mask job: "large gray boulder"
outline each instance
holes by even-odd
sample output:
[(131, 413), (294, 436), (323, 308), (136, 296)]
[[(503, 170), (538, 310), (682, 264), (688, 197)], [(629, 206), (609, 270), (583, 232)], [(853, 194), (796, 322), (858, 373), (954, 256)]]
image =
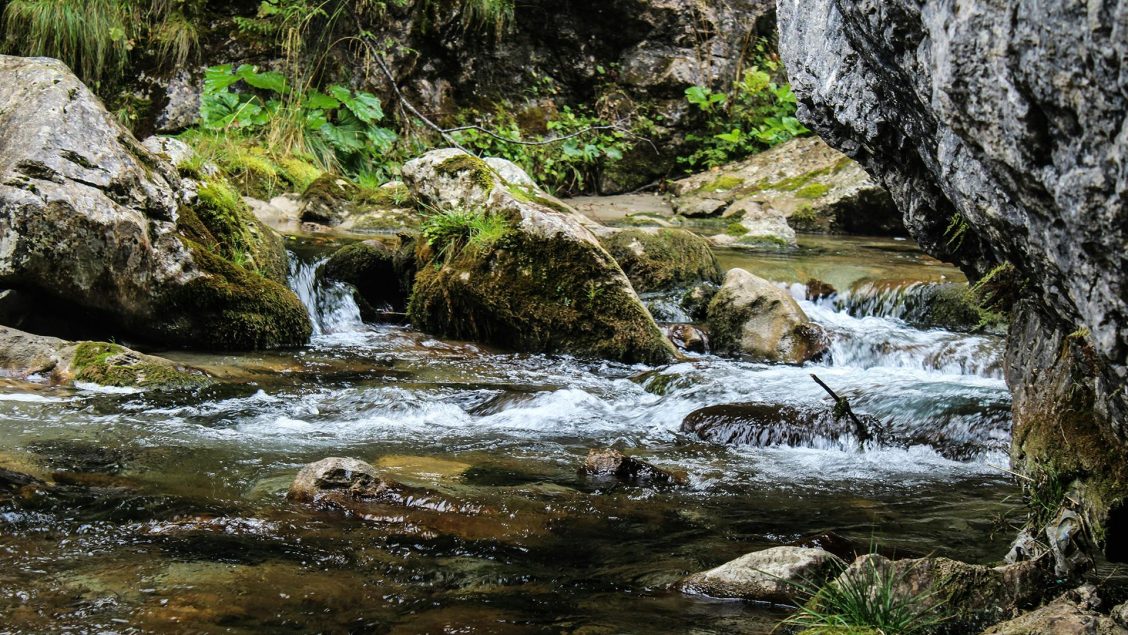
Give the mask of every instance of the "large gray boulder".
[(720, 289), (709, 304), (707, 317), (712, 349), (717, 353), (743, 356), (759, 361), (799, 364), (816, 357), (827, 350), (826, 335), (822, 328), (810, 320), (787, 291), (742, 269), (735, 268), (729, 270)]
[(142, 338), (170, 345), (211, 348), (251, 348), (302, 344), (310, 334), (309, 320), (297, 297), (277, 280), (285, 275), (281, 242), (272, 232), (258, 225), (224, 183), (201, 185), (198, 199), (183, 185), (174, 167), (146, 149), (107, 112), (102, 104), (60, 61), (2, 56), (0, 60), (0, 223), (0, 287), (14, 288), (41, 299), (45, 306), (63, 307), (78, 319), (96, 322), (123, 338)]
[(1013, 456), (1016, 468), (1036, 477), (1050, 469), (1073, 480), (1088, 522), (1112, 559), (1128, 560), (1128, 463), (1124, 459), (1128, 446), (1128, 313), (1126, 229), (1128, 225), (1128, 173), (1123, 166), (1128, 149), (1123, 116), (1128, 109), (1128, 80), (1123, 69), (1128, 50), (1128, 4), (1111, 0), (1081, 3), (975, 0), (957, 3), (934, 0), (778, 0), (780, 48), (800, 104), (799, 117), (835, 147), (861, 162), (890, 192), (904, 214), (908, 230), (931, 255), (959, 263), (971, 279), (990, 278), (1000, 304), (1012, 309), (1007, 379), (1014, 393)]
[(420, 252), (421, 259), (408, 312), (416, 328), (446, 336), (484, 342), (526, 352), (564, 353), (634, 362), (659, 363), (673, 359), (675, 352), (639, 299), (625, 274), (587, 226), (593, 222), (535, 187), (505, 179), (501, 174), (520, 170), (515, 165), (502, 169), (456, 149), (435, 150), (403, 166), (403, 178), (415, 197), (437, 210), (451, 210), (489, 220), (494, 231), (459, 242), (423, 231), (430, 241)]

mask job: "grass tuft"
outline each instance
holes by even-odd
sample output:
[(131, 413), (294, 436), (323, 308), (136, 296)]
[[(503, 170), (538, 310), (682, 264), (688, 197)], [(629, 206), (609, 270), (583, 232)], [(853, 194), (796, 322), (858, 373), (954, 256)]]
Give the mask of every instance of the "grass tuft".
[(482, 247), (492, 244), (506, 234), (511, 227), (504, 217), (494, 214), (489, 214), (482, 209), (455, 208), (433, 210), (426, 217), (421, 226), (423, 237), (444, 261), (456, 257), (465, 248), (471, 246)]
[(126, 4), (118, 0), (10, 0), (4, 10), (3, 17), (6, 50), (19, 55), (52, 57), (62, 60), (85, 82), (94, 86), (121, 76), (124, 70), (130, 50), (130, 13)]

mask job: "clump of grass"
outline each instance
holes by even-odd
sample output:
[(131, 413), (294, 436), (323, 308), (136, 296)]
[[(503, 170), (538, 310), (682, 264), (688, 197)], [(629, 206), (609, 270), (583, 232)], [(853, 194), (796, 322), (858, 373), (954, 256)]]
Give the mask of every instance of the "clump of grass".
[(164, 66), (171, 68), (182, 68), (196, 53), (199, 46), (200, 35), (197, 26), (181, 12), (172, 12), (167, 15), (157, 24), (153, 28), (151, 36), (157, 47), (158, 56)]
[(3, 21), (6, 38), (5, 47), (7, 51), (20, 55), (53, 57), (62, 60), (85, 82), (94, 86), (121, 76), (127, 61), (130, 48), (129, 27), (131, 23), (128, 7), (119, 0), (10, 0), (4, 10)]
[(932, 632), (946, 620), (940, 612), (942, 603), (929, 601), (934, 592), (927, 590), (919, 594), (907, 595), (901, 591), (909, 570), (896, 571), (894, 566), (878, 566), (870, 556), (859, 566), (850, 568), (833, 580), (820, 588), (813, 588), (809, 585), (800, 585), (801, 592), (810, 598), (783, 623), (816, 633), (825, 630), (835, 632), (883, 633), (905, 635), (914, 635)]
[(506, 234), (510, 228), (508, 221), (500, 215), (488, 213), (481, 209), (456, 207), (452, 208), (432, 210), (426, 217), (421, 226), (423, 237), (442, 259), (448, 260), (455, 257), (469, 246), (483, 247), (493, 243)]

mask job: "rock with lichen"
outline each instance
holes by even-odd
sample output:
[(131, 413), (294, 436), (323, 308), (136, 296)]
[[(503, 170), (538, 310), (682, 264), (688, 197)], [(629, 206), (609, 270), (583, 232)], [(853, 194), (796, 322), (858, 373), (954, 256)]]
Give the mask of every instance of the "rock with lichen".
[(719, 242), (735, 244), (765, 242), (772, 237), (784, 243), (795, 243), (794, 232), (823, 232), (880, 235), (904, 235), (899, 213), (888, 194), (855, 162), (815, 137), (805, 137), (792, 140), (744, 160), (676, 181), (671, 185), (674, 206), (679, 214), (691, 217), (715, 216), (729, 220), (728, 229)]
[(659, 363), (673, 359), (675, 352), (639, 299), (623, 271), (588, 227), (591, 221), (524, 180), (503, 177), (505, 170), (456, 149), (435, 150), (403, 166), (403, 179), (417, 199), (431, 208), (432, 219), (424, 223), (419, 253), (420, 263), (408, 312), (416, 328), (445, 336), (483, 342), (525, 352), (564, 353), (633, 362)]
[(693, 574), (684, 579), (679, 585), (683, 592), (720, 598), (730, 598), (766, 602), (792, 604), (808, 595), (813, 587), (820, 586), (846, 566), (839, 558), (820, 548), (781, 546), (750, 553), (706, 571)]
[(640, 293), (686, 289), (705, 282), (716, 284), (721, 284), (723, 274), (708, 241), (697, 235), (682, 229), (629, 229), (616, 232), (602, 239), (602, 244), (615, 259), (629, 278), (635, 290)]
[(285, 258), (279, 238), (254, 220), (237, 195), (218, 181), (206, 181), (195, 194), (182, 180), (175, 167), (141, 145), (105, 109), (101, 102), (61, 63), (41, 58), (0, 57), (0, 146), (0, 230), (6, 246), (0, 258), (0, 286), (15, 287), (45, 306), (58, 307), (109, 332), (169, 345), (205, 348), (245, 349), (302, 344), (312, 329), (304, 307), (284, 284)]

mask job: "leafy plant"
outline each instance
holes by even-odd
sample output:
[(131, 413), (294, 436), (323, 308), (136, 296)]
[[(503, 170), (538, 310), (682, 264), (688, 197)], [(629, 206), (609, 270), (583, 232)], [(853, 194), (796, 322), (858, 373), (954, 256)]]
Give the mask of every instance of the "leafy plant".
[(469, 246), (482, 246), (491, 244), (502, 237), (509, 229), (509, 224), (504, 217), (475, 208), (452, 207), (452, 208), (431, 210), (422, 223), (421, 228), (424, 239), (445, 261), (455, 257)]
[(370, 93), (354, 91), (342, 85), (331, 85), (323, 92), (319, 90), (302, 91), (295, 88), (281, 72), (261, 71), (249, 65), (224, 65), (207, 68), (201, 106), (203, 128), (219, 131), (239, 131), (265, 136), (270, 146), (283, 154), (301, 153), (311, 156), (325, 169), (343, 168), (357, 171), (389, 150), (396, 140), (396, 133), (380, 124), (385, 119), (380, 100)]
[(942, 603), (929, 601), (934, 592), (927, 590), (917, 595), (906, 595), (902, 589), (909, 570), (896, 571), (893, 566), (878, 566), (873, 558), (866, 558), (860, 567), (848, 569), (833, 580), (820, 588), (814, 588), (810, 585), (800, 585), (800, 591), (809, 598), (785, 623), (804, 629), (856, 629), (860, 631), (908, 635), (927, 633), (939, 627), (946, 619), (940, 612)]
[(606, 120), (565, 106), (551, 119), (546, 122), (547, 135), (531, 135), (523, 131), (511, 111), (500, 109), (485, 119), (475, 112), (468, 114), (476, 121), (481, 121), (494, 135), (475, 129), (459, 131), (454, 136), (460, 145), (479, 154), (507, 159), (519, 165), (536, 181), (553, 192), (578, 193), (592, 190), (601, 172), (608, 163), (620, 160), (632, 143), (625, 131), (612, 127)]
[(750, 155), (809, 132), (795, 116), (797, 102), (788, 84), (777, 77), (781, 72), (779, 65), (772, 57), (764, 55), (759, 65), (748, 69), (729, 91), (716, 91), (704, 86), (693, 86), (685, 90), (686, 100), (700, 116), (702, 132), (687, 135), (687, 139), (694, 148), (692, 152), (678, 159), (682, 164), (693, 170), (715, 167)]

